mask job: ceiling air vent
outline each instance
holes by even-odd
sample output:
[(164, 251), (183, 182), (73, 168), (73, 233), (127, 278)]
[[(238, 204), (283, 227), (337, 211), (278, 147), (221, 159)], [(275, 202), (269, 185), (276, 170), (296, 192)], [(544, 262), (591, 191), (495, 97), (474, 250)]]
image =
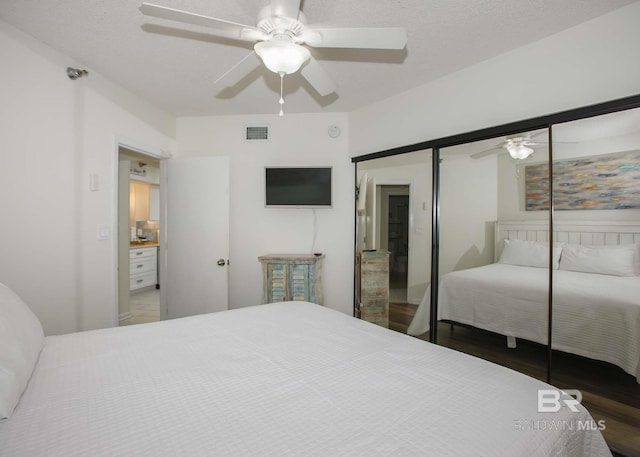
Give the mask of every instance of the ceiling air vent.
[(269, 141), (269, 126), (245, 126), (244, 139), (247, 141)]

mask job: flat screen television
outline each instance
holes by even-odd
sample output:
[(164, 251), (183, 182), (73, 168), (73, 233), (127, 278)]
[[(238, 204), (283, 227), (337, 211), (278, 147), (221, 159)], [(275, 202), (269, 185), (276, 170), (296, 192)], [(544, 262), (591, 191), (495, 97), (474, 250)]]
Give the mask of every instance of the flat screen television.
[(265, 206), (270, 207), (311, 208), (330, 208), (332, 204), (332, 167), (265, 167)]

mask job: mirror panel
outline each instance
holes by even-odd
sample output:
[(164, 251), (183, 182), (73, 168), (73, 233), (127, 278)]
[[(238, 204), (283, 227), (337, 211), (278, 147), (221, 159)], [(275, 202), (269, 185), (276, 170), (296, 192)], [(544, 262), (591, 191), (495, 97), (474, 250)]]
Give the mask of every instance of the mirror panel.
[[(543, 257), (547, 249), (548, 213), (526, 214), (522, 163), (547, 159), (546, 130), (536, 130), (441, 149), (440, 178), (440, 220), (439, 307), (438, 344), (462, 351), (520, 371), (542, 380), (546, 379), (548, 292), (548, 269)], [(548, 181), (540, 180), (539, 189), (543, 194)], [(528, 158), (517, 159), (511, 156), (521, 157), (527, 152)]]
[[(432, 150), (423, 150), (404, 154), (359, 162), (356, 168), (356, 180), (358, 184), (358, 193), (356, 221), (356, 257), (371, 261), (378, 255), (387, 257), (388, 299), (388, 318), (385, 325), (384, 320), (375, 322), (395, 330), (405, 333), (425, 292), (430, 277), (432, 184)], [(371, 298), (371, 294), (382, 294), (379, 285), (383, 279), (370, 272), (371, 265), (365, 273), (362, 261), (357, 267), (356, 303), (360, 305), (364, 317), (368, 321), (366, 307), (375, 302), (376, 297)]]
[(562, 249), (559, 265), (553, 276), (553, 345), (552, 383), (563, 389), (575, 389), (581, 392), (584, 404), (589, 410), (612, 450), (628, 456), (640, 455), (640, 385), (637, 378), (640, 353), (640, 276), (638, 250), (640, 239), (640, 108), (555, 125), (553, 129), (553, 191), (555, 239)]

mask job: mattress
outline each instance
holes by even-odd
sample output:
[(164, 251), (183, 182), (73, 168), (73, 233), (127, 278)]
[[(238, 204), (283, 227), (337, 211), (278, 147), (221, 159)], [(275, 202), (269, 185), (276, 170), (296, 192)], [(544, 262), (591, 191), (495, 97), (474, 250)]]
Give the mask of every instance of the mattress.
[[(552, 345), (554, 349), (615, 364), (639, 380), (640, 340), (640, 278), (585, 273), (561, 270), (553, 270), (553, 326)], [(509, 265), (497, 263), (486, 266), (453, 272), (443, 276), (439, 285), (439, 297), (438, 318), (470, 325), (504, 335), (547, 344), (548, 288), (548, 269)], [(420, 334), (428, 331), (429, 313), (429, 292), (427, 292), (409, 329), (410, 334)]]
[(31, 380), (12, 417), (0, 425), (0, 455), (4, 457), (73, 456), (408, 456), (611, 456), (598, 428), (576, 424), (593, 424), (590, 414), (580, 405), (576, 413), (565, 407), (556, 413), (538, 412), (537, 394), (550, 386), (500, 366), (373, 325), (309, 302), (284, 302), (148, 324), (47, 337)]

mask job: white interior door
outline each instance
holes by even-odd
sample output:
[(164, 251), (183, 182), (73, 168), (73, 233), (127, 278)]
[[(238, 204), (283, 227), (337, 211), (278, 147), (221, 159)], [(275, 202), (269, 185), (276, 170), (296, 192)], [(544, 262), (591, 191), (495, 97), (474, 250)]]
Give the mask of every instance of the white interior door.
[(228, 308), (229, 207), (229, 161), (227, 157), (193, 157), (162, 160), (161, 171), (164, 179), (163, 194), (165, 205), (161, 236), (163, 241), (161, 252), (162, 275), (161, 280), (163, 318), (175, 318), (223, 310)]
[(130, 309), (130, 269), (129, 252), (130, 248), (129, 193), (129, 180), (130, 166), (131, 162), (128, 160), (119, 160), (118, 179), (118, 238), (118, 315), (118, 320), (125, 319), (131, 316)]

